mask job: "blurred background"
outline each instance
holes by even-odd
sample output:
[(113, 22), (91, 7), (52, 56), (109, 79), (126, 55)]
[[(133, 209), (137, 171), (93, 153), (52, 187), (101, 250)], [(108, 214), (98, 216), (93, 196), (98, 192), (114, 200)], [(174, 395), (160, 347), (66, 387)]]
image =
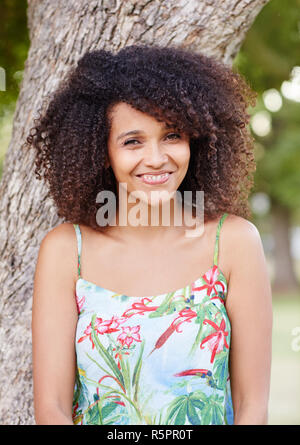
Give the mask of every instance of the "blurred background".
[[(257, 227), (260, 232), (270, 273), (272, 287), (274, 324), (273, 331), (273, 349), (269, 419), (269, 424), (300, 424), (300, 0), (271, 0), (261, 11), (247, 35), (233, 65), (247, 80), (250, 85), (258, 94), (257, 106), (248, 110), (251, 116), (250, 129), (255, 139), (255, 156), (257, 163), (254, 186), (250, 198), (253, 215), (251, 220)], [(2, 176), (3, 160), (11, 138), (14, 112), (29, 46), (26, 11), (27, 5), (26, 0), (1, 0), (0, 7), (1, 26), (0, 33), (0, 181)]]

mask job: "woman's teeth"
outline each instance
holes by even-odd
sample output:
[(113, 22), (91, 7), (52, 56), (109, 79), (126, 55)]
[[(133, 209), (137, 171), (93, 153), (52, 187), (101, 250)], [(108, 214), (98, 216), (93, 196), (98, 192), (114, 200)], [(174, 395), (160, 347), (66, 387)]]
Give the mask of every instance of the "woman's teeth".
[(140, 176), (144, 182), (151, 183), (162, 183), (167, 181), (169, 177), (170, 174), (168, 173), (164, 173), (166, 174), (156, 175), (146, 175), (148, 174), (142, 175)]
[(164, 178), (166, 178), (170, 175), (167, 173), (166, 174), (158, 175), (143, 175), (144, 178), (148, 180), (160, 180)]

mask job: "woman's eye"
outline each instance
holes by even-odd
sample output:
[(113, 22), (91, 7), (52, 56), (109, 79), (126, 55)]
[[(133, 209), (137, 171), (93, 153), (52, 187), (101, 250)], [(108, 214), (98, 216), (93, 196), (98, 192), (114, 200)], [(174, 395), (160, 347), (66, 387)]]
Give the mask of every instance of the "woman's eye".
[(130, 144), (137, 145), (133, 143), (135, 142), (139, 143), (139, 141), (134, 139), (131, 139), (126, 141), (125, 140), (124, 145), (126, 145)]
[[(123, 144), (124, 146), (129, 145), (135, 145), (140, 144), (140, 141), (136, 139), (128, 139), (130, 140), (126, 140)], [(181, 139), (179, 138), (181, 138), (180, 134), (175, 133), (171, 133), (166, 136), (166, 137), (171, 140)]]
[(180, 139), (180, 134), (174, 133), (170, 133), (172, 134), (168, 134), (167, 137), (173, 139), (171, 140), (176, 139)]

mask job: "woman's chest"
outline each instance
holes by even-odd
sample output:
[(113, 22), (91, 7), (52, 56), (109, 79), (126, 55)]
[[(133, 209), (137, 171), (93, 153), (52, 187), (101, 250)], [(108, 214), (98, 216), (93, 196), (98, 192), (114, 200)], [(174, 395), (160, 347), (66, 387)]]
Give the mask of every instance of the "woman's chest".
[(90, 249), (83, 252), (82, 263), (82, 276), (87, 280), (107, 289), (112, 289), (121, 294), (134, 296), (159, 295), (187, 286), (206, 273), (213, 266), (213, 242), (207, 237), (201, 240), (192, 240), (180, 242), (157, 244), (153, 246), (146, 243), (142, 246), (103, 242), (100, 255), (94, 250)]

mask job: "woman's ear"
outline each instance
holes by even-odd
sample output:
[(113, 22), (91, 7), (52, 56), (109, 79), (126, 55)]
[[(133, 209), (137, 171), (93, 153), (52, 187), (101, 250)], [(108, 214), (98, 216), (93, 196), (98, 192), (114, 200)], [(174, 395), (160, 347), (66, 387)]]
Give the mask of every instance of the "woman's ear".
[(107, 169), (110, 165), (110, 163), (108, 157), (106, 157), (105, 164), (105, 169)]

